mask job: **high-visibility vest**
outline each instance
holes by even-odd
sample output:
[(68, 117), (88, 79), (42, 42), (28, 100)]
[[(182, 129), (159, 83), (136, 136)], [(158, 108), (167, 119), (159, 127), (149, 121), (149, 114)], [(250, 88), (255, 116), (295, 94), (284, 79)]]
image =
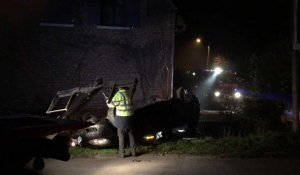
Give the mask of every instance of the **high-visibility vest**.
[(126, 90), (124, 89), (120, 89), (114, 96), (111, 101), (111, 103), (108, 103), (108, 107), (115, 107), (116, 109), (116, 115), (121, 117), (125, 117), (132, 116), (133, 114), (133, 109), (131, 99), (130, 99), (128, 94)]

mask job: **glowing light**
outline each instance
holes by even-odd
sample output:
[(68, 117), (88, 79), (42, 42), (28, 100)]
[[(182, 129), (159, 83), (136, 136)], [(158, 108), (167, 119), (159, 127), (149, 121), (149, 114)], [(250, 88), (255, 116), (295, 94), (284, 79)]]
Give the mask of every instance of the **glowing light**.
[(76, 144), (73, 140), (70, 145), (72, 146), (70, 147), (75, 147), (76, 145)]
[(197, 43), (201, 43), (201, 39), (199, 38), (197, 38), (196, 41)]
[(222, 94), (218, 91), (217, 91), (214, 93), (215, 97), (218, 97)]
[(234, 95), (234, 97), (238, 99), (242, 97), (240, 96), (242, 96), (240, 92), (235, 92)]
[(219, 67), (216, 67), (214, 70), (215, 74), (217, 75), (222, 73), (223, 71), (223, 69)]
[(197, 74), (194, 72), (191, 74), (194, 76)]
[(107, 139), (103, 138), (98, 138), (100, 139), (94, 139), (89, 141), (89, 142), (91, 145), (100, 146), (106, 145), (110, 143), (111, 142)]
[(142, 137), (147, 141), (156, 139), (155, 138), (155, 136), (153, 135), (149, 135)]
[(177, 131), (180, 133), (184, 133), (186, 131), (183, 129), (178, 129)]

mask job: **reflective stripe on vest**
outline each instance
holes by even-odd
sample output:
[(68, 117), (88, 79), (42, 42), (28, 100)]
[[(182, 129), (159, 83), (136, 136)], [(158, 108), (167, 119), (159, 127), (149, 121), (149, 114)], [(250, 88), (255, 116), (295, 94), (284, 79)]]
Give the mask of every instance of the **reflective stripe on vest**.
[(131, 102), (126, 91), (121, 89), (121, 90), (117, 92), (115, 96), (113, 97), (112, 102), (116, 107), (116, 115), (122, 117), (126, 117), (131, 116), (133, 115), (133, 111)]

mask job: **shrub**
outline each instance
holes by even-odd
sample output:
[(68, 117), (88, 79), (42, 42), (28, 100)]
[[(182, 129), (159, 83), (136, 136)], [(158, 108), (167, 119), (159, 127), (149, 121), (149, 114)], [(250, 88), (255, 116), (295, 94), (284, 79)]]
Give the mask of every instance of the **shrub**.
[(255, 99), (245, 99), (243, 105), (243, 106), (239, 112), (231, 117), (231, 123), (235, 130), (235, 134), (242, 136), (252, 134), (258, 134), (267, 132), (282, 131), (286, 131), (287, 127), (282, 123), (281, 116), (283, 112), (283, 106), (281, 103), (268, 100), (259, 99)]

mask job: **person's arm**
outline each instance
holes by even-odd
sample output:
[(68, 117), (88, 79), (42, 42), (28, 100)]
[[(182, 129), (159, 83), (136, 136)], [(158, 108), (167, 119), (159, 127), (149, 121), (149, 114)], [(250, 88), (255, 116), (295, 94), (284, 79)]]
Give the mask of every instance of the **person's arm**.
[(106, 102), (108, 107), (110, 108), (114, 108), (119, 105), (121, 100), (120, 98), (120, 94), (118, 91), (113, 97), (110, 103), (109, 104), (107, 100)]

